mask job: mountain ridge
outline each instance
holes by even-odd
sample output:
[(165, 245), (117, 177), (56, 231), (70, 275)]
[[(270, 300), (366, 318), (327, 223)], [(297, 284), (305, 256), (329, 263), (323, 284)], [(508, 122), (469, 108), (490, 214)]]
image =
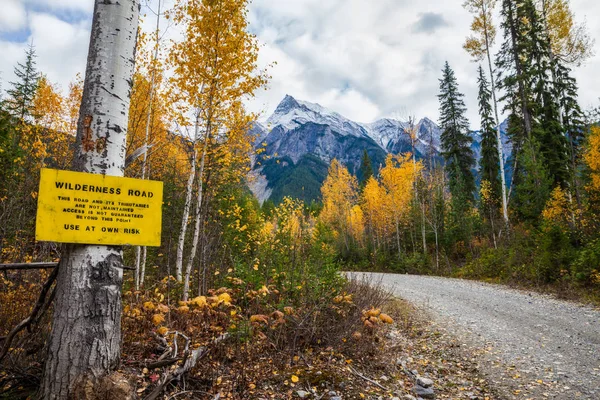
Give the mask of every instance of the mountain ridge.
[[(334, 158), (341, 162), (355, 175), (360, 175), (360, 162), (366, 150), (376, 171), (382, 166), (388, 154), (398, 154), (412, 151), (412, 143), (406, 131), (409, 127), (408, 122), (390, 118), (382, 118), (370, 123), (356, 122), (334, 111), (315, 103), (299, 100), (288, 94), (282, 100), (265, 123), (255, 122), (251, 132), (256, 138), (255, 149), (262, 149), (259, 155), (255, 158), (249, 186), (261, 203), (270, 199), (277, 203), (285, 196), (300, 198), (308, 202), (319, 199), (320, 195), (319, 188), (326, 176), (329, 164)], [(441, 158), (441, 130), (435, 122), (425, 116), (416, 123), (417, 138), (414, 150), (417, 158), (427, 161)], [(480, 157), (480, 146), (481, 138), (478, 131), (472, 131), (473, 143), (472, 148), (478, 162)], [(505, 158), (510, 155), (511, 147), (506, 134), (506, 121), (501, 124), (505, 154)]]

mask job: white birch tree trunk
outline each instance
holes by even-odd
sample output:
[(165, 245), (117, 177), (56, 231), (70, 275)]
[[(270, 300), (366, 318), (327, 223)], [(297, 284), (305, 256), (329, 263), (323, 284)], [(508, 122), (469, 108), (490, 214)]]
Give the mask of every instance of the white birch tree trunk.
[[(508, 226), (509, 222), (508, 209), (508, 203), (505, 170), (505, 165), (503, 147), (501, 137), (501, 133), (496, 92), (496, 86), (493, 71), (493, 66), (490, 53), (490, 42), (488, 25), (486, 21), (484, 21), (484, 29), (486, 52), (490, 77), (491, 86), (496, 126), (497, 140), (498, 152), (500, 164), (500, 172), (502, 188), (502, 203), (503, 217), (506, 225)], [(485, 6), (485, 2), (482, 2), (482, 10), (485, 15), (488, 11)]]
[(205, 137), (198, 176), (198, 188), (196, 210), (194, 218), (195, 218), (194, 234), (193, 235), (191, 251), (186, 266), (182, 299), (184, 301), (188, 300), (190, 285), (190, 281), (193, 263), (196, 257), (201, 227), (201, 215), (203, 196), (203, 181), (206, 157), (207, 155), (207, 151), (210, 139), (210, 125), (209, 123)]
[(502, 190), (502, 203), (503, 217), (506, 224), (509, 224), (508, 208), (506, 179), (505, 172), (505, 165), (503, 147), (501, 136), (501, 132), (499, 119), (498, 106), (497, 102), (495, 82), (491, 60), (488, 48), (488, 63), (491, 81), (491, 89), (493, 98), (496, 128), (498, 152), (500, 164), (500, 171)]
[[(101, 378), (117, 368), (119, 363), (121, 339), (121, 290), (123, 278), (122, 248), (118, 246), (82, 245), (71, 244), (64, 247), (58, 271), (52, 328), (40, 391), (42, 399), (62, 399), (73, 398), (73, 392), (80, 382)], [(85, 82), (78, 124), (76, 154), (73, 167), (78, 171), (123, 177), (125, 167), (126, 137), (132, 77), (134, 70), (138, 20), (140, 8), (138, 0), (96, 0), (95, 4)]]
[(196, 143), (198, 138), (200, 125), (200, 111), (197, 110), (195, 125), (195, 130), (193, 144), (193, 154), (191, 164), (191, 170), (188, 178), (186, 190), (186, 197), (184, 206), (184, 210), (182, 218), (182, 224), (178, 241), (176, 261), (176, 278), (178, 282), (182, 282), (183, 278), (183, 255), (188, 222), (192, 200), (193, 186), (196, 172), (197, 154)]
[[(156, 40), (152, 63), (151, 83), (149, 97), (149, 104), (147, 114), (145, 132), (144, 150), (142, 168), (142, 179), (146, 179), (147, 171), (149, 137), (152, 118), (152, 109), (155, 91), (156, 71), (156, 62), (158, 58), (158, 53), (160, 42), (159, 32), (160, 24), (161, 0), (158, 1), (157, 19), (155, 32)], [(136, 246), (136, 263), (135, 267), (136, 279), (135, 285), (137, 291), (141, 287), (139, 286), (144, 284), (147, 253), (147, 249), (146, 246)], [(140, 249), (142, 254), (140, 256)]]

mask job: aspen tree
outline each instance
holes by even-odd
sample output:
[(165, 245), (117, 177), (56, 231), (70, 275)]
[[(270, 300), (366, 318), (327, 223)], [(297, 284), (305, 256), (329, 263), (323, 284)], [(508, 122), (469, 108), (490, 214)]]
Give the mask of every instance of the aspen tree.
[(504, 220), (507, 225), (509, 223), (507, 190), (505, 169), (504, 162), (505, 164), (501, 134), (498, 107), (498, 103), (496, 93), (496, 86), (490, 49), (494, 44), (496, 36), (496, 28), (493, 23), (492, 12), (498, 0), (467, 0), (463, 6), (475, 15), (471, 28), (474, 34), (468, 38), (464, 46), (468, 53), (473, 57), (475, 61), (481, 61), (486, 57), (488, 66), (490, 79), (496, 127), (498, 154), (500, 163), (500, 167), (502, 207)]
[(409, 210), (409, 205), (413, 196), (414, 183), (418, 175), (422, 169), (422, 164), (419, 162), (413, 164), (410, 160), (410, 155), (388, 155), (384, 168), (380, 171), (382, 185), (387, 194), (386, 199), (387, 201), (386, 208), (394, 222), (396, 233), (396, 242), (399, 260), (402, 254), (400, 225), (404, 222)]
[(359, 185), (356, 177), (350, 174), (347, 169), (338, 160), (334, 159), (331, 163), (329, 168), (328, 175), (321, 188), (323, 200), (323, 209), (321, 213), (321, 217), (323, 221), (333, 227), (342, 237), (344, 245), (347, 251), (351, 249), (349, 241), (350, 234), (349, 223), (351, 216), (352, 208), (357, 203)]
[[(76, 397), (74, 392), (79, 383), (96, 380), (108, 374), (119, 365), (121, 338), (121, 289), (123, 278), (123, 263), (121, 246), (77, 245), (72, 244), (64, 247), (58, 273), (52, 327), (41, 388), (41, 397), (45, 399), (64, 399)], [(134, 69), (134, 57), (139, 15), (139, 0), (122, 0), (118, 1), (96, 0), (95, 4), (85, 81), (77, 133), (77, 145), (74, 169), (82, 172), (119, 176), (124, 175), (127, 123), (132, 76)]]
[[(178, 281), (184, 281), (184, 298), (187, 298), (190, 276), (198, 247), (201, 213), (204, 190), (204, 170), (210, 154), (209, 149), (215, 136), (221, 133), (224, 122), (230, 117), (237, 101), (245, 97), (252, 97), (257, 89), (265, 85), (267, 78), (263, 71), (257, 71), (258, 45), (255, 37), (248, 32), (247, 10), (248, 0), (181, 0), (175, 6), (174, 21), (185, 26), (184, 41), (174, 44), (170, 59), (175, 72), (172, 82), (188, 106), (188, 110), (193, 110), (193, 122), (194, 128), (192, 156), (191, 160), (192, 168), (188, 181), (182, 223), (177, 247), (176, 266), (176, 277)], [(184, 277), (183, 270), (184, 247), (192, 202), (195, 179), (197, 189), (194, 231)], [(200, 153), (198, 143), (201, 137), (203, 138)]]
[(537, 0), (537, 6), (540, 10), (549, 39), (553, 56), (557, 58), (562, 62), (571, 65), (579, 65), (593, 55), (594, 40), (590, 36), (585, 24), (577, 24), (573, 13), (569, 6), (569, 0)]
[[(142, 169), (142, 175), (141, 179), (146, 179), (148, 164), (148, 156), (149, 138), (151, 127), (153, 108), (153, 101), (155, 94), (155, 89), (157, 69), (158, 54), (160, 45), (160, 34), (161, 0), (158, 0), (158, 7), (156, 15), (156, 26), (154, 34), (155, 40), (153, 56), (151, 62), (151, 75), (149, 99), (149, 105), (147, 111), (146, 119), (144, 147)], [(136, 246), (135, 282), (136, 290), (139, 290), (140, 285), (143, 285), (145, 277), (145, 272), (147, 256), (147, 250), (146, 246)]]

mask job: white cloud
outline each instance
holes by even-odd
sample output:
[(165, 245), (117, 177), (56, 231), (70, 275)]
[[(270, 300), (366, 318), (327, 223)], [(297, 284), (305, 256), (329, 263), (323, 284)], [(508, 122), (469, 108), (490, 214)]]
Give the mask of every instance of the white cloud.
[[(406, 115), (427, 116), (436, 121), (438, 117), (438, 81), (446, 59), (455, 71), (461, 90), (465, 93), (471, 127), (478, 128), (476, 66), (461, 47), (468, 33), (472, 16), (462, 8), (462, 0), (254, 0), (250, 6), (250, 27), (262, 44), (259, 61), (263, 67), (277, 60), (277, 65), (270, 70), (272, 77), (268, 91), (260, 91), (249, 103), (249, 108), (267, 117), (286, 94), (312, 102), (318, 102), (351, 118), (365, 122), (386, 116)], [(38, 55), (38, 68), (64, 88), (77, 72), (84, 73), (94, 0), (1, 0), (3, 9), (0, 15), (0, 25), (7, 29), (29, 30), (31, 35), (18, 41), (0, 40), (0, 70), (5, 89), (13, 78), (12, 71), (17, 61), (21, 61), (26, 43), (33, 39)], [(600, 80), (596, 78), (600, 67), (600, 56), (597, 55), (582, 66), (573, 70), (580, 87), (580, 101), (583, 107), (599, 104)], [(596, 0), (570, 0), (578, 21), (586, 20), (591, 35), (600, 41), (600, 3)], [(154, 26), (154, 15), (143, 8), (145, 29), (150, 32)], [(166, 38), (181, 37), (176, 28), (170, 27)], [(18, 17), (9, 18), (7, 11), (11, 7)], [(173, 0), (166, 0), (166, 7), (173, 5)], [(156, 8), (157, 0), (151, 0), (152, 7)], [(2, 23), (8, 19), (11, 26)], [(162, 29), (168, 25), (163, 20)]]
[[(468, 23), (463, 27), (455, 23), (456, 19), (470, 19), (468, 13), (458, 4), (449, 5), (438, 0), (424, 0), (419, 2), (384, 0), (373, 2), (358, 0), (303, 1), (257, 0), (251, 4), (251, 28), (255, 30), (259, 40), (266, 43), (271, 55), (285, 55), (285, 62), (277, 65), (272, 72), (273, 80), (270, 97), (279, 100), (287, 93), (309, 101), (328, 100), (326, 105), (342, 113), (347, 109), (351, 118), (366, 120), (394, 114), (401, 109), (413, 114), (437, 119), (437, 100), (438, 80), (444, 60), (449, 60), (455, 69), (475, 70), (461, 46), (468, 31)], [(433, 8), (442, 18), (435, 18), (435, 33), (412, 33), (413, 26), (423, 20), (423, 13)], [(299, 94), (289, 89), (285, 82), (292, 82), (303, 89)], [(460, 89), (473, 92), (475, 85), (464, 83)], [(358, 102), (353, 109), (348, 106), (348, 98)], [(290, 77), (289, 65), (299, 72)], [(269, 103), (269, 111), (277, 106)]]
[(0, 8), (0, 32), (12, 32), (17, 31), (25, 27), (27, 15), (24, 5), (18, 0), (4, 0)]
[(77, 73), (84, 74), (89, 42), (89, 24), (85, 22), (70, 24), (61, 20), (50, 14), (42, 13), (32, 13), (30, 18), (31, 34), (38, 58), (38, 65), (41, 71), (47, 75), (50, 81), (59, 83), (65, 89), (69, 82), (74, 79)]
[(75, 11), (77, 12), (92, 13), (94, 5), (94, 0), (20, 0), (18, 1), (30, 3), (28, 4), (39, 9), (48, 10)]
[[(376, 1), (356, 0), (254, 0), (250, 7), (250, 26), (266, 46), (260, 58), (263, 65), (276, 59), (280, 63), (271, 71), (272, 79), (269, 94), (260, 93), (252, 107), (264, 109), (269, 115), (286, 93), (305, 100), (318, 102), (352, 118), (360, 114), (373, 118), (406, 114), (438, 119), (438, 82), (444, 62), (448, 61), (455, 71), (461, 91), (465, 93), (469, 119), (473, 128), (478, 128), (476, 66), (461, 46), (469, 32), (472, 17), (462, 6), (462, 0), (380, 0)], [(574, 70), (580, 86), (580, 99), (583, 106), (591, 102), (597, 104), (600, 93), (600, 81), (595, 77), (600, 69), (600, 57), (596, 56), (582, 67)], [(590, 34), (600, 40), (600, 23), (594, 16), (600, 12), (600, 4), (595, 0), (571, 0), (577, 20), (583, 20), (586, 15)], [(348, 98), (357, 102), (355, 107), (349, 107)], [(499, 34), (496, 47), (502, 42)], [(365, 109), (364, 104), (373, 105)]]

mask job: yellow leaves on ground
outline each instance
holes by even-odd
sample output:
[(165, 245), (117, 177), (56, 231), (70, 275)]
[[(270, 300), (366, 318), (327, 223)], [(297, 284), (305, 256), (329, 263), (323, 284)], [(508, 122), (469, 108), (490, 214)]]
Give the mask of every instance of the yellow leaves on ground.
[(179, 306), (177, 309), (180, 313), (184, 313), (184, 314), (189, 312), (190, 310), (189, 306), (185, 305), (181, 305), (183, 306)]
[(363, 323), (366, 328), (372, 329), (376, 327), (379, 323), (390, 324), (394, 323), (393, 319), (388, 315), (381, 312), (381, 309), (377, 308), (371, 308), (371, 309), (363, 311), (362, 316)]
[(379, 319), (384, 323), (389, 324), (393, 324), (394, 322), (394, 321), (389, 315), (382, 313), (379, 315)]
[(291, 380), (294, 384), (295, 383), (299, 382), (299, 377), (295, 375), (293, 375), (291, 376)]
[(352, 300), (353, 296), (350, 294), (340, 294), (342, 295), (338, 295), (333, 298), (333, 302), (337, 304), (341, 303), (352, 304)]
[(268, 325), (268, 316), (260, 314), (256, 314), (258, 315), (252, 315), (250, 318), (250, 322), (253, 323), (258, 324), (263, 323), (267, 325)]
[(159, 304), (158, 306), (157, 304), (156, 310), (161, 313), (167, 313), (169, 310), (168, 306), (167, 306), (163, 304)]
[(154, 314), (152, 317), (152, 323), (157, 326), (161, 324), (165, 321), (165, 318), (163, 314)]
[(163, 326), (157, 329), (157, 333), (164, 336), (168, 331), (168, 328)]
[(265, 286), (267, 285), (263, 285), (261, 288), (258, 292), (263, 296), (265, 296), (269, 294), (269, 289)]
[(286, 306), (288, 307), (284, 307), (284, 311), (286, 315), (291, 315), (295, 312), (294, 311), (293, 307)]
[(227, 305), (231, 305), (231, 301), (232, 301), (231, 297), (229, 293), (226, 292), (219, 295), (218, 294), (216, 305), (223, 304)]

